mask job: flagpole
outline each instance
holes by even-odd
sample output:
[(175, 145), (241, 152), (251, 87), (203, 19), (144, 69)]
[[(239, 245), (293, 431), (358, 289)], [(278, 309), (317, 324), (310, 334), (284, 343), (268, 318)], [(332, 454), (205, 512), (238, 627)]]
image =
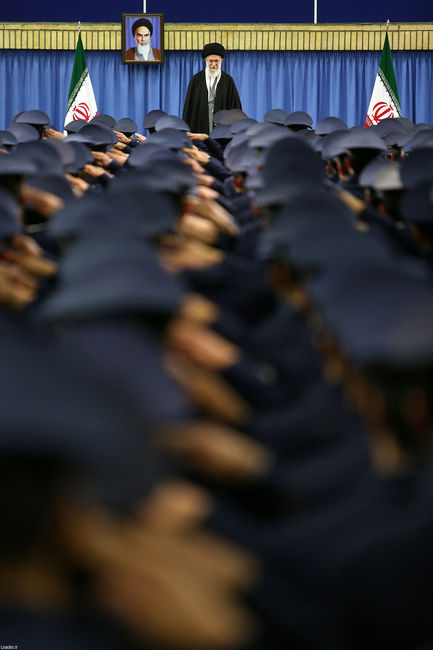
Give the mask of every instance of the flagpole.
[(388, 35), (390, 21), (388, 19), (385, 24), (386, 30), (383, 47), (378, 70), (366, 116), (365, 126), (369, 127), (389, 118), (401, 117), (401, 109), (394, 69), (392, 59)]
[(95, 116), (98, 112), (95, 98), (86, 61), (81, 35), (81, 20), (77, 22), (78, 36), (68, 97), (67, 107), (64, 125), (74, 120), (80, 119), (87, 122)]
[(317, 24), (318, 4), (318, 0), (314, 0), (314, 24)]

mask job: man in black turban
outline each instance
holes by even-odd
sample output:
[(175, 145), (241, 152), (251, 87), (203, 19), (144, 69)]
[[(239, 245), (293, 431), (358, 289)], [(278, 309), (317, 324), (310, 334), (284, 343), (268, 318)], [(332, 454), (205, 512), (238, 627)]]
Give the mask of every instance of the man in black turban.
[(125, 56), (126, 60), (145, 61), (160, 61), (160, 49), (152, 48), (150, 43), (150, 39), (153, 33), (153, 25), (148, 19), (140, 18), (133, 23), (131, 30), (133, 36), (137, 42), (137, 46), (127, 50)]
[(211, 43), (204, 46), (202, 56), (206, 63), (206, 68), (193, 76), (189, 82), (183, 112), (183, 119), (195, 133), (210, 133), (213, 126), (213, 113), (223, 109), (242, 109), (241, 103), (235, 83), (232, 77), (221, 70), (221, 64), (226, 52), (223, 46), (218, 43)]

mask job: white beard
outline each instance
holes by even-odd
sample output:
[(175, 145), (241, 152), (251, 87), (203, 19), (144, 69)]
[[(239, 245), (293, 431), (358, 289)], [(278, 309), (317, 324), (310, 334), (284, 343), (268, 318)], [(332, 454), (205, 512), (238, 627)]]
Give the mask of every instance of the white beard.
[(150, 44), (146, 45), (143, 45), (137, 44), (137, 50), (138, 54), (143, 55), (145, 59), (149, 58), (150, 52)]
[(215, 69), (212, 69), (208, 68), (208, 72), (209, 78), (214, 78), (218, 76), (220, 72), (220, 68), (213, 70)]

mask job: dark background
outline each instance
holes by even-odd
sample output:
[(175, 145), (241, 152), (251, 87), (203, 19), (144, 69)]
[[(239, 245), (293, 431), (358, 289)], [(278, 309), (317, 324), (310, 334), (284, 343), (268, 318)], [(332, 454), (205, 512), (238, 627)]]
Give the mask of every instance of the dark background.
[[(219, 23), (254, 22), (309, 23), (313, 22), (313, 0), (291, 2), (286, 0), (235, 0), (220, 0), (216, 3), (200, 2), (196, 0), (148, 0), (146, 10), (150, 13), (164, 13), (164, 22), (202, 22)], [(37, 22), (74, 22), (79, 20), (87, 22), (121, 22), (121, 13), (141, 13), (143, 8), (142, 2), (135, 0), (126, 0), (124, 4), (107, 2), (107, 0), (74, 0), (74, 2), (38, 3), (33, 0), (18, 0), (10, 3), (4, 3), (0, 12), (0, 21)], [(385, 22), (388, 18), (392, 22), (433, 22), (433, 0), (363, 0), (355, 3), (350, 0), (318, 0), (318, 19), (319, 23), (352, 22)]]

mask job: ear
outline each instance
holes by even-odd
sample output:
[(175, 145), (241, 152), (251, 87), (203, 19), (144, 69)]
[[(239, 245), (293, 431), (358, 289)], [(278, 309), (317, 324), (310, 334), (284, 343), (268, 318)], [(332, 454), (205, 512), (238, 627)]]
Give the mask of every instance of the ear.
[(351, 175), (355, 175), (355, 172), (351, 164), (351, 160), (350, 159), (346, 154), (343, 159), (344, 165), (344, 166), (349, 174)]
[(233, 176), (232, 181), (235, 188), (236, 189), (240, 191), (244, 189), (244, 179), (240, 176)]
[(378, 203), (377, 206), (378, 210), (380, 213), (380, 214), (384, 216), (388, 216), (388, 213), (384, 204), (380, 203)]
[(343, 162), (338, 158), (336, 160), (336, 166), (339, 178), (342, 179), (347, 175), (346, 168)]
[(426, 391), (421, 387), (413, 387), (406, 392), (401, 403), (401, 413), (408, 430), (413, 438), (417, 443), (423, 445), (432, 435), (432, 419), (428, 397)]
[(292, 284), (290, 269), (286, 266), (279, 263), (274, 263), (268, 267), (267, 272), (267, 277), (270, 284), (276, 289), (285, 289)]

